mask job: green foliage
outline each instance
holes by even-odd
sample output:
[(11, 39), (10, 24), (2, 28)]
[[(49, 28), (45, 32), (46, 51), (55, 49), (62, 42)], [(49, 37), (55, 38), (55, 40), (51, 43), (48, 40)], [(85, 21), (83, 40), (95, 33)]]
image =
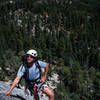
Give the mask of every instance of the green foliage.
[[(3, 72), (3, 76), (9, 76), (12, 80), (15, 76), (16, 75), (15, 71), (16, 73), (20, 65), (20, 61), (19, 57), (15, 55), (15, 52), (9, 49), (10, 50), (8, 50), (4, 52), (3, 53), (0, 58), (0, 65), (2, 69), (1, 71), (3, 71), (2, 74)], [(10, 75), (14, 74), (13, 75), (13, 76)], [(1, 76), (2, 76), (2, 75), (1, 74)], [(1, 79), (2, 79), (2, 78), (1, 77)], [(4, 77), (4, 79), (5, 79), (5, 78)]]
[(93, 85), (94, 85), (94, 96), (95, 100), (99, 97), (100, 97), (100, 71), (98, 71), (97, 70), (96, 75)]
[[(85, 69), (83, 70), (78, 61), (75, 61), (73, 65), (71, 66), (73, 67), (61, 66), (63, 67), (59, 70), (61, 70), (59, 74), (60, 80), (64, 82), (64, 86), (66, 86), (61, 88), (67, 89), (66, 91), (68, 95), (69, 99), (70, 100), (70, 97), (73, 100), (87, 100), (92, 99), (96, 100), (99, 95), (99, 78), (98, 80), (99, 76), (99, 72), (98, 71), (96, 75), (96, 71), (94, 67), (91, 67), (89, 70)], [(96, 76), (97, 74), (98, 78)]]
[(73, 90), (71, 91), (77, 92), (75, 91), (79, 92), (81, 88), (81, 84), (83, 79), (82, 78), (82, 70), (79, 64), (79, 62), (75, 61), (73, 65), (72, 64), (71, 73), (72, 73), (71, 76), (71, 80), (70, 84), (69, 84), (71, 89)]
[(62, 82), (58, 84), (57, 89), (55, 89), (55, 96), (56, 100), (65, 100), (69, 99), (69, 96), (67, 94), (67, 90), (66, 92), (67, 89), (64, 84), (63, 82)]
[(0, 71), (0, 80), (6, 81), (5, 80), (5, 75), (6, 77), (5, 73), (1, 70)]
[(71, 79), (71, 72), (69, 67), (65, 66), (63, 66), (63, 68), (61, 70), (61, 74), (60, 79), (64, 81), (62, 82), (64, 82), (66, 86), (70, 83)]

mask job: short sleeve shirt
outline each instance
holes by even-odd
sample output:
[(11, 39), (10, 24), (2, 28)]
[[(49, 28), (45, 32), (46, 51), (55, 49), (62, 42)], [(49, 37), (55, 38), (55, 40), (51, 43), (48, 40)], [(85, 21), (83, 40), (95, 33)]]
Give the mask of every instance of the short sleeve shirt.
[[(35, 80), (35, 79), (39, 78), (40, 74), (40, 72), (38, 68), (36, 67), (35, 63), (30, 67), (28, 67), (29, 73), (29, 80)], [(17, 76), (22, 77), (24, 75), (25, 71), (25, 66), (21, 65), (17, 73)], [(41, 68), (45, 68), (47, 63), (42, 61), (38, 60), (38, 62)]]

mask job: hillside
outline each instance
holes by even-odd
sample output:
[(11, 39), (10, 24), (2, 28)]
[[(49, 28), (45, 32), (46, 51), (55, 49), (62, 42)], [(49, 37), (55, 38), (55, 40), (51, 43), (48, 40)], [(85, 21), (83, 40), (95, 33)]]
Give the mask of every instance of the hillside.
[[(17, 71), (19, 67), (22, 63), (21, 56), (25, 54), (27, 50), (31, 49), (31, 48), (35, 49), (38, 53), (38, 59), (48, 62), (50, 64), (48, 76), (52, 76), (53, 73), (58, 73), (60, 82), (56, 84), (56, 88), (52, 89), (54, 90), (56, 100), (98, 100), (100, 97), (100, 12), (99, 14), (100, 8), (100, 0), (0, 0), (0, 81), (6, 81), (13, 80), (16, 75)], [(49, 80), (49, 78), (46, 79)], [(24, 84), (24, 82), (21, 83)]]

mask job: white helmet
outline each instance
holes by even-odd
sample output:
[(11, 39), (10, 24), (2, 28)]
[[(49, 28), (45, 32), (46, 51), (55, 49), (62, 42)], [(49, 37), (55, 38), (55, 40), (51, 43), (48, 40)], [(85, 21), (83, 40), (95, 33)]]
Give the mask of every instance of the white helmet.
[(36, 51), (33, 49), (30, 50), (26, 52), (28, 53), (25, 54), (28, 54), (34, 57), (37, 57), (37, 51)]

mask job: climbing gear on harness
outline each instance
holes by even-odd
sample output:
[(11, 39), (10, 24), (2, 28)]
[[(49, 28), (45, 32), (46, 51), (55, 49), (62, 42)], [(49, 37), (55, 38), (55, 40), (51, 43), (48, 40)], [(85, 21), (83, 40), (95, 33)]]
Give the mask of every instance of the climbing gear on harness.
[(28, 88), (32, 96), (34, 91), (33, 88), (36, 87), (37, 91), (38, 92), (42, 90), (42, 88), (43, 90), (45, 86), (47, 86), (45, 82), (41, 82), (39, 81), (37, 82), (33, 81), (27, 84), (29, 85), (25, 88)]

